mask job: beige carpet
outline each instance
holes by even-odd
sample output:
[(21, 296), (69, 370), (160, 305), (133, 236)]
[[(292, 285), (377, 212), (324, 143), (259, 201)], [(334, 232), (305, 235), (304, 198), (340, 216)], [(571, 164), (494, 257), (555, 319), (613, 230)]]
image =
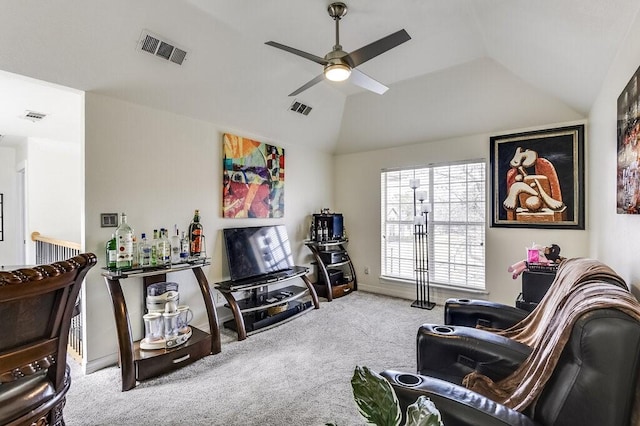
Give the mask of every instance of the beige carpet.
[(141, 383), (131, 391), (121, 393), (120, 370), (116, 367), (106, 368), (90, 375), (77, 377), (72, 382), (64, 413), (67, 426), (87, 425), (323, 425), (329, 421), (344, 426), (365, 424), (353, 401), (350, 381), (355, 365), (365, 365), (378, 372), (388, 368), (413, 372), (416, 368), (416, 333), (422, 322), (442, 323), (442, 306), (430, 311), (410, 307), (411, 301), (366, 293), (359, 291), (329, 303), (322, 299), (321, 308), (275, 328), (251, 336), (239, 343), (231, 331), (224, 329), (222, 353), (207, 357), (177, 371)]

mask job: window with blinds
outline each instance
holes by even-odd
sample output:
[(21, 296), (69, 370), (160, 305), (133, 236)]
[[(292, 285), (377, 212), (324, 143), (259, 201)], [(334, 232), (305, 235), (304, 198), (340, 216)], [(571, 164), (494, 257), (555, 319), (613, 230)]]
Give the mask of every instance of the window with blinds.
[[(414, 215), (420, 215), (424, 208), (428, 211), (427, 224), (429, 247), (429, 279), (433, 283), (477, 289), (485, 289), (485, 256), (486, 166), (483, 160), (470, 162), (433, 165), (424, 167), (394, 170), (382, 170), (381, 175), (381, 256), (382, 274), (387, 277), (415, 280), (414, 247)], [(414, 191), (410, 185), (418, 182), (420, 186)]]

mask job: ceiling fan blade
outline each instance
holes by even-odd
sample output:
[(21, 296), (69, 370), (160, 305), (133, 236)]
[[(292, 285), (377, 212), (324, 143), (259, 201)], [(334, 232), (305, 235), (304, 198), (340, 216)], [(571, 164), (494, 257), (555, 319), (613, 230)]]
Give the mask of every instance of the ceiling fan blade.
[(403, 29), (402, 29), (372, 43), (354, 51), (343, 57), (344, 60), (353, 68), (354, 68), (371, 59), (405, 42), (411, 39), (408, 33)]
[(349, 79), (350, 82), (358, 86), (373, 92), (381, 95), (385, 93), (389, 88), (369, 76), (356, 69), (352, 69)]
[(269, 41), (264, 43), (268, 45), (289, 52), (307, 59), (322, 65), (326, 65), (328, 61), (323, 58), (291, 47), (273, 41)]
[(290, 94), (288, 95), (290, 96), (294, 96), (313, 86), (318, 83), (324, 80), (324, 74), (321, 74), (316, 77), (305, 84)]

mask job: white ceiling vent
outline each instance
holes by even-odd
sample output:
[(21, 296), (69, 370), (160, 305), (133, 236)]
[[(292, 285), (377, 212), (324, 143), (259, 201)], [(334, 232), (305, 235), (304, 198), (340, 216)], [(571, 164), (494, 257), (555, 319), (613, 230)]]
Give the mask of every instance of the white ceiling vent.
[(295, 99), (290, 108), (290, 110), (301, 114), (307, 116), (311, 111), (312, 109), (313, 108), (300, 102), (296, 100)]
[(187, 52), (185, 50), (175, 46), (175, 43), (169, 41), (157, 35), (152, 33), (147, 30), (143, 30), (140, 37), (137, 47), (138, 50), (149, 53), (155, 56), (177, 64), (181, 65), (186, 58)]
[(27, 110), (21, 118), (32, 121), (33, 122), (38, 122), (43, 120), (46, 116), (46, 114), (38, 112), (32, 111)]

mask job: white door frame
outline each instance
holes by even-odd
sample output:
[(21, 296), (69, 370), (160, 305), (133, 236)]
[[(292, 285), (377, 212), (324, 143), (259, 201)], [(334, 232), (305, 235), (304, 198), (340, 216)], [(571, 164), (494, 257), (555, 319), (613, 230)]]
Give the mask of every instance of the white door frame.
[(26, 264), (27, 252), (27, 243), (26, 226), (27, 222), (26, 193), (27, 189), (26, 184), (26, 171), (27, 167), (26, 160), (17, 166), (16, 191), (18, 201), (17, 224), (18, 234), (16, 240), (20, 248), (18, 257), (17, 264), (24, 265)]

